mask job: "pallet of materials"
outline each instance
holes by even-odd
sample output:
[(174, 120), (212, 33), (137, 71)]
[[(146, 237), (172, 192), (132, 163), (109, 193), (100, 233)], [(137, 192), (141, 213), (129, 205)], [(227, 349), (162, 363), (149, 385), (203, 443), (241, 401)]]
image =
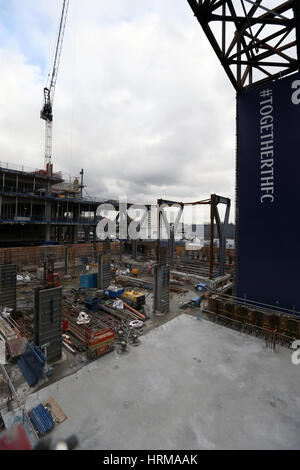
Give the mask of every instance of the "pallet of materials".
[(41, 404), (38, 405), (38, 406), (34, 408), (30, 411), (28, 413), (29, 418), (35, 429), (37, 431), (39, 436), (43, 436), (48, 432), (55, 426), (55, 422), (52, 417), (48, 410)]

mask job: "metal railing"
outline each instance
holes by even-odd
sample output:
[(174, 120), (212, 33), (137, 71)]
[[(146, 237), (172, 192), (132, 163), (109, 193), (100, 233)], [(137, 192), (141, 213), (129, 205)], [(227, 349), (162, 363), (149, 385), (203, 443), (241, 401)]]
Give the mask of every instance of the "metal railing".
[[(33, 174), (37, 174), (40, 176), (47, 176), (39, 172), (43, 171), (39, 168), (28, 167), (24, 165), (17, 164), (8, 162), (0, 162), (0, 169), (4, 169), (17, 172), (28, 173)], [(52, 175), (59, 178), (63, 178), (62, 172), (56, 172)]]

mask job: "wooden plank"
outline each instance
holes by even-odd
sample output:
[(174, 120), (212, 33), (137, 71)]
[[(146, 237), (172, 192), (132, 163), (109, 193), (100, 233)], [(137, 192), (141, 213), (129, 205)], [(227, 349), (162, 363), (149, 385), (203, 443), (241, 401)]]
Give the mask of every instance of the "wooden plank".
[(56, 424), (60, 424), (66, 420), (68, 418), (67, 417), (56, 401), (55, 401), (53, 397), (49, 397), (48, 399), (43, 402), (42, 401), (43, 406), (49, 406), (54, 415), (54, 417)]

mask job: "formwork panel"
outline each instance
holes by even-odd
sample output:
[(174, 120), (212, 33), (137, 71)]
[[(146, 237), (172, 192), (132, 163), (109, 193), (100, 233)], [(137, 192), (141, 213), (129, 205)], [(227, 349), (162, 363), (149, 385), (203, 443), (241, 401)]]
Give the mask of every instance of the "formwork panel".
[(110, 285), (112, 277), (111, 272), (111, 258), (109, 254), (99, 254), (98, 257), (98, 288), (101, 289), (106, 289)]
[(15, 310), (16, 308), (16, 279), (17, 269), (16, 265), (3, 264), (5, 265), (0, 265), (0, 306), (7, 307), (11, 308)]
[(169, 313), (169, 309), (170, 279), (170, 265), (154, 265), (154, 292), (153, 307), (154, 311), (157, 311), (161, 313)]
[(49, 362), (61, 359), (62, 347), (61, 339), (62, 335), (62, 287), (50, 289), (36, 289), (35, 296), (35, 341), (37, 345), (41, 347), (47, 344), (47, 359)]

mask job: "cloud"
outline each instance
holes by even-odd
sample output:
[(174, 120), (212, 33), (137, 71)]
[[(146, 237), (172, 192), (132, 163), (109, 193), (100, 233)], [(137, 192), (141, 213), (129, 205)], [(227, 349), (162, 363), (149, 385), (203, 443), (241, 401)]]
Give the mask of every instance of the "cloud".
[[(130, 201), (152, 203), (159, 197), (190, 201), (206, 198), (213, 192), (234, 198), (235, 124), (235, 93), (194, 16), (187, 2), (148, 0), (118, 0), (111, 2), (71, 0), (54, 105), (53, 158), (55, 169), (76, 175), (84, 167), (88, 193), (100, 197), (115, 197), (126, 194)], [(0, 49), (0, 86), (1, 160), (41, 167), (43, 163), (44, 141), (44, 127), (38, 116), (42, 103), (42, 91), (46, 78), (45, 57), (51, 57), (61, 5), (60, 1), (16, 0), (10, 3), (15, 27), (0, 26), (0, 34), (3, 38)]]

